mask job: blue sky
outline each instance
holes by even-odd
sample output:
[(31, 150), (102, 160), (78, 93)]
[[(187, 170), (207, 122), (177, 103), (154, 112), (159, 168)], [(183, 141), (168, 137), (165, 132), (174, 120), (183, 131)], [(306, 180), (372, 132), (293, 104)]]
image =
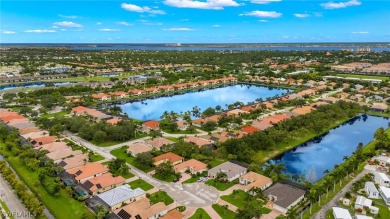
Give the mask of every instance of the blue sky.
[(63, 1), (58, 0), (42, 1), (0, 0), (0, 42), (5, 43), (179, 43), (259, 43), (282, 42), (390, 42), (390, 1), (386, 0), (375, 1), (371, 0), (252, 0), (152, 0), (136, 1), (132, 0), (122, 1), (77, 1), (73, 0)]

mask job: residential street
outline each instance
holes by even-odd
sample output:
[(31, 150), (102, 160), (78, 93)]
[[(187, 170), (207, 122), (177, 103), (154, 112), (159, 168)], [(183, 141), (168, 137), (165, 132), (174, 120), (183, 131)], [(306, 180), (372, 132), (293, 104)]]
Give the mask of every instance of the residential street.
[[(219, 196), (219, 191), (212, 187), (201, 183), (185, 184), (183, 185), (179, 183), (170, 183), (159, 180), (140, 170), (128, 164), (130, 171), (138, 177), (146, 181), (154, 186), (160, 190), (166, 191), (179, 205), (183, 205), (189, 207), (201, 207), (208, 206), (214, 203), (218, 200)], [(91, 150), (100, 154), (108, 160), (115, 159), (115, 156), (111, 155), (110, 150), (114, 149), (111, 147), (99, 147), (73, 134), (68, 132), (64, 132), (64, 135), (71, 139), (77, 143), (86, 147)], [(134, 142), (140, 141), (140, 139), (132, 141)], [(121, 147), (117, 145), (113, 147)]]
[[(27, 213), (28, 211), (20, 201), (15, 194), (12, 189), (7, 183), (3, 177), (4, 176), (0, 175), (0, 198), (5, 202), (9, 209), (11, 214), (15, 212), (16, 213), (18, 212), (23, 213)], [(21, 213), (20, 217), (14, 217), (17, 218), (28, 218), (27, 216), (23, 216)]]
[(340, 191), (336, 194), (330, 202), (323, 206), (319, 212), (313, 216), (313, 219), (325, 219), (326, 212), (335, 206), (338, 206), (338, 200), (348, 191), (349, 191), (352, 186), (352, 184), (366, 175), (370, 171), (365, 168), (362, 172), (361, 172), (353, 179)]

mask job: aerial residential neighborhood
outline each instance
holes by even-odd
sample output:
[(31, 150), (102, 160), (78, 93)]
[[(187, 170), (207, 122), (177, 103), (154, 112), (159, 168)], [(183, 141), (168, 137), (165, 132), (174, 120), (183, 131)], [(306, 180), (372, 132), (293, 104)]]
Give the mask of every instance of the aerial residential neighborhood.
[(386, 1), (340, 0), (335, 1), (227, 0), (98, 1), (1, 1), (0, 17), (0, 219), (34, 218), (39, 219), (390, 219), (390, 4)]

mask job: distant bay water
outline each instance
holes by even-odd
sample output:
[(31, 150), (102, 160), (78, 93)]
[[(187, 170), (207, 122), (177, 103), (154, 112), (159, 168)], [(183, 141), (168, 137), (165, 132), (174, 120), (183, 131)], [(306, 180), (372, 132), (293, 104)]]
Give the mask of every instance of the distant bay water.
[(175, 45), (169, 44), (59, 44), (29, 43), (25, 44), (9, 43), (0, 44), (0, 47), (23, 47), (21, 46), (30, 47), (65, 47), (76, 50), (126, 50), (165, 51), (268, 51), (314, 51), (318, 50), (327, 51), (335, 51), (351, 49), (355, 50), (362, 48), (369, 48), (373, 51), (390, 51), (390, 43), (344, 43), (333, 43), (325, 44), (321, 43), (317, 44), (187, 44), (183, 45), (179, 44)]

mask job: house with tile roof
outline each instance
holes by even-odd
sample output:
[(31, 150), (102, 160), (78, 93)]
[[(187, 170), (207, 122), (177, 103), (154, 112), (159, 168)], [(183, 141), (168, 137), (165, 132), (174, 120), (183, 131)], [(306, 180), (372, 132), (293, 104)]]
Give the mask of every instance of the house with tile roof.
[(212, 178), (216, 178), (218, 174), (218, 173), (222, 172), (226, 174), (226, 180), (230, 182), (233, 181), (243, 175), (247, 173), (247, 168), (241, 166), (237, 164), (230, 162), (225, 162), (209, 170), (208, 171), (208, 176)]
[(92, 94), (92, 98), (97, 99), (101, 101), (106, 101), (111, 100), (111, 96), (107, 94), (101, 93), (97, 94)]
[(145, 143), (159, 150), (161, 150), (162, 147), (166, 146), (170, 146), (175, 144), (176, 143), (172, 141), (162, 137), (157, 137), (153, 139), (146, 140)]
[(121, 176), (117, 176), (115, 177), (110, 173), (103, 173), (105, 174), (89, 179), (82, 183), (83, 187), (85, 188), (89, 191), (90, 195), (95, 195), (106, 191), (112, 189), (116, 187), (124, 184), (126, 179)]
[(199, 147), (205, 146), (210, 147), (214, 144), (209, 140), (203, 138), (192, 136), (187, 136), (187, 137), (183, 139), (186, 142), (194, 144), (198, 146)]
[(52, 161), (57, 162), (65, 158), (67, 158), (73, 156), (79, 155), (83, 153), (81, 150), (77, 150), (73, 151), (70, 147), (67, 147), (67, 148), (54, 151), (53, 151), (49, 153), (45, 154), (48, 158), (54, 160)]
[(89, 163), (83, 166), (78, 167), (73, 169), (67, 170), (67, 173), (73, 175), (75, 179), (76, 180), (81, 183), (87, 180), (101, 175), (108, 172), (109, 169), (105, 166), (100, 163), (96, 162), (92, 163)]
[(144, 143), (146, 142), (139, 142), (129, 145), (127, 152), (131, 154), (132, 156), (136, 156), (136, 155), (141, 153), (148, 152), (152, 151), (152, 147), (146, 144)]
[(252, 189), (257, 188), (263, 190), (264, 190), (272, 185), (273, 182), (271, 178), (265, 176), (251, 171), (239, 177), (239, 182), (242, 186), (243, 184), (244, 191), (247, 192)]
[(55, 162), (56, 163), (64, 169), (65, 171), (68, 170), (79, 167), (87, 165), (89, 159), (88, 154), (83, 153), (78, 155), (63, 159), (59, 161)]
[(155, 120), (148, 120), (150, 121), (146, 121), (142, 123), (142, 126), (146, 128), (146, 129), (153, 130), (159, 130), (160, 128), (159, 126), (160, 124), (161, 123)]
[(121, 219), (157, 219), (164, 215), (168, 213), (168, 208), (163, 202), (159, 202), (155, 204), (151, 204), (153, 203), (147, 198), (142, 198), (121, 208), (114, 211), (115, 214)]
[(184, 214), (175, 209), (170, 211), (169, 212), (161, 217), (159, 218), (162, 219), (182, 219), (186, 216)]
[(255, 127), (251, 126), (246, 126), (242, 128), (241, 131), (247, 134), (253, 134), (254, 132), (259, 131), (259, 129)]
[(185, 161), (183, 162), (174, 166), (174, 169), (179, 172), (183, 173), (187, 171), (188, 171), (192, 174), (203, 173), (201, 172), (207, 171), (207, 164), (204, 163), (194, 159), (189, 159), (191, 160)]
[(32, 139), (31, 143), (36, 147), (39, 146), (51, 143), (57, 140), (57, 137), (55, 136), (43, 136), (45, 137), (40, 137)]
[(69, 149), (71, 148), (64, 142), (53, 142), (51, 143), (40, 146), (37, 146), (36, 149), (43, 151), (45, 151), (43, 150), (50, 152), (48, 153), (60, 150)]
[(184, 158), (174, 153), (170, 152), (154, 157), (153, 159), (155, 167), (156, 166), (158, 166), (163, 163), (168, 162), (172, 163), (172, 165), (175, 165), (183, 162), (184, 160)]

